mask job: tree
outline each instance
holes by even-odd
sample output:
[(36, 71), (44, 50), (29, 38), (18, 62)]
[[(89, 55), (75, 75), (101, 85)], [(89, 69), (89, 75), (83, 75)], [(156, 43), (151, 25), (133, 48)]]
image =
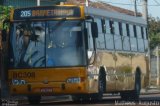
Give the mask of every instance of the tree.
[(4, 20), (9, 19), (10, 15), (10, 10), (14, 7), (8, 6), (6, 6), (0, 5), (0, 29), (7, 28), (9, 26), (7, 25), (3, 26), (3, 22)]
[(155, 48), (156, 46), (160, 45), (160, 19), (159, 18), (149, 17), (149, 31), (150, 45), (151, 50)]

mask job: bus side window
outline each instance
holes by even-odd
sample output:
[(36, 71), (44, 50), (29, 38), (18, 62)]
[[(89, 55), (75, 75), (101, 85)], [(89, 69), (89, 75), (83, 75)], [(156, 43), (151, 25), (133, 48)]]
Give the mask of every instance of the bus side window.
[(91, 23), (86, 23), (87, 32), (88, 34), (87, 33), (88, 39), (88, 46), (89, 48), (87, 49), (92, 50), (93, 50), (93, 40), (91, 30)]
[(144, 32), (143, 27), (141, 27), (141, 31), (142, 39), (144, 39)]
[(119, 26), (119, 22), (114, 21), (115, 31), (114, 39), (115, 47), (116, 50), (122, 50), (122, 35), (121, 37), (120, 32), (119, 28), (120, 30)]
[[(130, 39), (127, 33), (127, 24), (126, 23), (122, 23), (123, 34), (122, 39), (123, 46), (123, 50), (129, 51), (130, 49)], [(129, 30), (128, 29), (128, 31), (129, 31)]]
[(104, 34), (102, 28), (102, 22), (100, 18), (96, 18), (96, 20), (98, 27), (98, 37), (96, 41), (97, 43), (97, 48), (100, 49), (104, 49), (105, 47)]
[(148, 49), (148, 39), (147, 32), (147, 28), (145, 27), (143, 27), (144, 36), (144, 40), (145, 50), (146, 52)]
[(137, 31), (137, 35), (138, 47), (138, 51), (140, 52), (144, 52), (144, 42), (142, 36), (141, 27), (140, 26), (136, 26)]
[(129, 25), (130, 33), (130, 41), (131, 47), (131, 51), (135, 51), (133, 52), (137, 51), (137, 40), (135, 36), (135, 34), (134, 25), (129, 24), (131, 25)]
[(115, 35), (113, 34), (115, 34), (114, 23), (112, 20), (109, 21), (110, 29), (111, 34)]
[(111, 50), (115, 49), (114, 48), (113, 35), (111, 34), (110, 21), (109, 19), (105, 19), (106, 28), (105, 41), (106, 45), (106, 49)]
[(137, 39), (137, 34), (136, 25), (133, 25), (134, 34), (134, 38), (135, 36)]
[(110, 27), (109, 20), (107, 19), (105, 20), (106, 28), (106, 33), (108, 34), (112, 33), (110, 31)]
[(97, 17), (96, 19), (95, 17), (95, 22), (97, 22), (98, 30), (99, 34), (100, 33), (104, 32), (102, 30), (102, 26), (101, 19)]
[(122, 26), (123, 36), (127, 36), (127, 32), (126, 23), (122, 23)]
[(101, 19), (102, 31), (104, 33), (106, 33), (106, 28), (105, 19)]
[(144, 28), (144, 33), (146, 36), (147, 41), (148, 39), (148, 33), (147, 35), (148, 29), (146, 28)]
[(122, 37), (123, 36), (122, 23), (121, 22), (117, 23), (119, 24), (119, 33)]
[(129, 28), (129, 24), (126, 24), (126, 26), (127, 36), (130, 36), (130, 32), (129, 34), (130, 31)]

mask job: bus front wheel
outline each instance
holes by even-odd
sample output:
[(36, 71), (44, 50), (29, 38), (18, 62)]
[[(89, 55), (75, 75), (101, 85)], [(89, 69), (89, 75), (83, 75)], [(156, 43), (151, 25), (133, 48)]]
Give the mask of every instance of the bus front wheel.
[(99, 76), (99, 78), (98, 82), (99, 80), (98, 85), (98, 93), (91, 95), (91, 100), (95, 101), (99, 101), (102, 100), (103, 96), (103, 92), (104, 93), (106, 88), (106, 84), (105, 73), (103, 73), (101, 72)]

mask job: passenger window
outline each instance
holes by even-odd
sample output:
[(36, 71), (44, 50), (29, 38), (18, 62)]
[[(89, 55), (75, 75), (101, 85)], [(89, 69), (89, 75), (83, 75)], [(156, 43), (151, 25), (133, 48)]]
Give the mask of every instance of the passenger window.
[(122, 25), (122, 23), (121, 22), (117, 23), (119, 24), (119, 33), (122, 37), (123, 36)]
[(133, 25), (134, 34), (134, 38), (135, 36), (137, 39), (137, 34), (136, 25)]
[(115, 35), (120, 35), (119, 27), (119, 23), (115, 21), (114, 24), (115, 31)]
[(111, 19), (109, 22), (110, 30), (111, 34), (115, 34), (114, 23)]
[(129, 51), (130, 49), (130, 40), (128, 36), (127, 35), (127, 30), (126, 26), (127, 26), (124, 22), (122, 25), (123, 34), (122, 38), (123, 48), (124, 50)]
[(111, 33), (110, 22), (107, 18), (105, 22), (106, 26), (106, 32), (105, 37), (106, 49), (110, 50), (114, 49), (113, 35)]
[(96, 41), (97, 45), (97, 48), (102, 49), (106, 48), (105, 47), (105, 43), (104, 36), (102, 29), (102, 22), (100, 18), (96, 18), (96, 20), (98, 27), (98, 37)]
[(144, 38), (144, 31), (142, 26), (141, 28), (141, 33), (143, 40)]
[(126, 25), (127, 24), (123, 23), (122, 24), (123, 36), (127, 36), (127, 32)]
[(119, 23), (115, 21), (114, 23), (115, 29), (114, 41), (115, 45), (115, 49), (118, 50), (122, 50), (122, 36), (120, 34), (119, 27)]
[(137, 51), (137, 38), (135, 36), (135, 31), (134, 33), (135, 29), (134, 31), (134, 25), (131, 25), (130, 23), (129, 27), (130, 33), (130, 39), (131, 51), (135, 51), (133, 52)]
[(97, 21), (98, 28), (98, 32), (101, 33), (102, 33), (102, 26), (101, 19), (99, 18), (95, 18), (96, 23)]
[(144, 34), (144, 39), (148, 39), (147, 32), (147, 30), (144, 26), (143, 30)]
[(89, 50), (93, 50), (93, 40), (91, 30), (91, 24), (90, 23), (86, 23), (86, 25), (88, 32), (87, 30), (88, 34), (88, 44)]
[(127, 36), (130, 36), (129, 24), (126, 24), (126, 26)]
[(142, 35), (140, 26), (136, 26), (137, 34), (137, 38), (142, 38)]
[(102, 32), (105, 33), (106, 33), (106, 28), (105, 19), (101, 19)]
[(97, 40), (97, 48), (102, 49), (106, 48), (105, 47), (105, 43), (104, 34), (99, 34)]
[(109, 20), (107, 20), (105, 21), (106, 27), (106, 33), (108, 34), (112, 33), (110, 31), (110, 27)]

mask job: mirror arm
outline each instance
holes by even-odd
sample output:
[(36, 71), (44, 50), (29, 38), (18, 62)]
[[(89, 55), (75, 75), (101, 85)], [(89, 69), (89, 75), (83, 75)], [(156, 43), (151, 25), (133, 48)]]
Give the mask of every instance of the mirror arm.
[(91, 19), (92, 21), (93, 22), (94, 22), (94, 18), (91, 16), (86, 16), (84, 17), (88, 20)]

